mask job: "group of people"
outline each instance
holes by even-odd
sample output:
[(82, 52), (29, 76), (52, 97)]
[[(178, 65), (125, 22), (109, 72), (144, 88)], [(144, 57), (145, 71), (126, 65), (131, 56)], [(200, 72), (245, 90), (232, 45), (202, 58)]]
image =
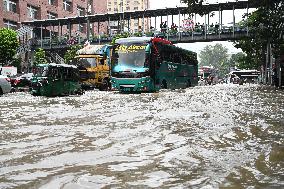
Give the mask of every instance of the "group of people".
[[(211, 25), (207, 26), (206, 30), (214, 30), (215, 33), (218, 33), (220, 26), (216, 21), (215, 25), (212, 23)], [(202, 34), (205, 34), (205, 27), (206, 27), (204, 23), (201, 25), (199, 22), (195, 24), (194, 30), (201, 30)]]
[[(192, 25), (188, 28), (187, 26), (187, 29), (197, 31), (201, 31), (204, 35), (206, 30), (210, 30), (212, 31), (212, 30), (216, 33), (218, 33), (220, 28), (220, 24), (216, 22), (215, 24), (211, 23), (211, 25), (209, 25), (205, 26), (205, 23), (201, 24), (198, 22), (199, 23), (195, 23), (195, 26), (192, 22)], [(160, 27), (160, 29), (162, 33), (166, 33), (168, 28), (167, 21), (163, 22), (161, 22)], [(172, 23), (171, 28), (170, 26), (171, 31), (176, 31), (177, 33), (178, 29), (178, 26), (176, 24)], [(205, 28), (206, 26), (206, 29)]]
[[(162, 33), (166, 33), (168, 28), (167, 21), (164, 22), (163, 21), (160, 25), (160, 28)], [(171, 31), (176, 31), (177, 33), (178, 29), (178, 26), (176, 24), (172, 23), (171, 28), (170, 26)]]

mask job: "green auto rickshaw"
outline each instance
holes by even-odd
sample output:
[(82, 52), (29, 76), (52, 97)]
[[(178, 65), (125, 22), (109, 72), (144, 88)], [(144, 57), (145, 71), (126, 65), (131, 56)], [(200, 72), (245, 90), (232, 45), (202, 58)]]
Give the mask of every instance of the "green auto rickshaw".
[(48, 64), (40, 64), (35, 67), (33, 71), (34, 75), (31, 82), (31, 88), (30, 90), (32, 95), (37, 96), (65, 96), (78, 94), (79, 95), (83, 94), (83, 90), (82, 90), (80, 81), (79, 70), (76, 66), (72, 65), (62, 64), (57, 64), (52, 63)]

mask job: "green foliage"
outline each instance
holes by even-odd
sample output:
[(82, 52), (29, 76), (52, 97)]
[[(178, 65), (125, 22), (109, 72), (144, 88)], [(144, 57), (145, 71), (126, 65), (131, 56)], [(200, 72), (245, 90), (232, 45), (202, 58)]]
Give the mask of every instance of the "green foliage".
[(228, 53), (228, 49), (221, 44), (218, 43), (213, 46), (212, 45), (208, 45), (201, 51), (199, 55), (200, 59), (200, 66), (212, 66), (219, 71), (219, 75), (223, 76), (224, 75), (229, 72), (229, 67), (230, 67), (228, 59), (229, 57)]
[(137, 37), (142, 37), (142, 32), (138, 32), (134, 33), (134, 36)]
[(243, 52), (245, 52), (246, 56), (245, 54), (243, 58), (242, 56), (242, 64), (238, 65), (240, 67), (238, 68), (249, 69), (257, 69), (259, 70), (265, 59), (265, 55), (264, 52), (266, 47), (265, 42), (251, 38), (247, 37), (246, 37), (241, 40), (237, 41), (234, 42), (234, 46), (237, 48), (241, 48)]
[(19, 44), (17, 37), (17, 33), (13, 30), (5, 28), (1, 28), (3, 29), (0, 29), (0, 64), (1, 62), (3, 66), (4, 65), (8, 63), (9, 60), (10, 62), (16, 53), (16, 49), (18, 48)]
[(202, 7), (202, 2), (203, 4), (204, 0), (181, 0), (181, 2), (187, 4), (188, 8), (188, 12), (189, 14), (193, 13), (197, 13), (197, 14), (201, 15), (201, 16), (209, 13), (209, 10), (206, 10), (206, 8)]
[(45, 52), (42, 48), (38, 48), (40, 49), (37, 49), (35, 53), (35, 57), (34, 66), (37, 66), (39, 64), (47, 64), (46, 56)]
[(116, 40), (117, 39), (122, 38), (126, 38), (130, 36), (131, 35), (127, 32), (121, 34), (117, 34), (117, 35), (113, 37), (111, 44), (112, 45), (114, 45)]
[(221, 44), (218, 43), (213, 46), (212, 45), (208, 45), (201, 51), (199, 56), (200, 58), (200, 65), (203, 66), (212, 66), (216, 68), (220, 68), (220, 66), (227, 62), (228, 58), (228, 49)]
[(72, 45), (70, 49), (68, 50), (67, 51), (64, 56), (64, 60), (66, 64), (73, 64), (73, 63), (75, 59), (76, 54), (77, 56), (77, 51), (83, 47), (80, 45)]
[(18, 73), (21, 69), (21, 65), (22, 59), (21, 57), (14, 57), (11, 64), (9, 65), (16, 67), (17, 67)]
[(235, 48), (240, 48), (246, 53), (246, 57), (243, 58), (243, 63), (242, 67), (249, 68), (260, 69), (261, 65), (265, 63), (265, 53), (268, 41), (271, 44), (275, 58), (281, 55), (281, 44), (283, 44), (284, 19), (284, 5), (282, 0), (261, 0), (263, 1), (255, 0), (251, 0), (255, 3), (260, 6), (257, 10), (252, 13), (248, 15), (247, 21), (243, 21), (239, 24), (245, 27), (249, 27), (250, 36), (234, 42)]
[[(251, 61), (248, 59), (251, 58), (242, 52), (238, 52), (240, 53), (234, 54), (232, 55), (229, 61), (229, 66), (232, 67), (236, 67), (240, 69), (256, 69), (255, 65), (254, 65), (253, 61)], [(247, 63), (247, 61), (250, 61), (251, 63), (252, 64)]]

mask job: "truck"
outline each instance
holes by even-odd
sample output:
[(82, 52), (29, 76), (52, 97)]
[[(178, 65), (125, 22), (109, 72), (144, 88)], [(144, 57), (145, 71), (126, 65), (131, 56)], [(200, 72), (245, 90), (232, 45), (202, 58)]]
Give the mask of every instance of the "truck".
[(0, 65), (0, 75), (7, 76), (9, 77), (17, 75), (17, 67), (10, 66), (6, 66), (2, 67)]
[(111, 49), (111, 45), (86, 45), (85, 47), (77, 51), (77, 55), (76, 57), (77, 61), (77, 65), (80, 71), (80, 76), (83, 90), (84, 89), (85, 90), (97, 88), (100, 90), (108, 90), (111, 88), (110, 79), (110, 61)]

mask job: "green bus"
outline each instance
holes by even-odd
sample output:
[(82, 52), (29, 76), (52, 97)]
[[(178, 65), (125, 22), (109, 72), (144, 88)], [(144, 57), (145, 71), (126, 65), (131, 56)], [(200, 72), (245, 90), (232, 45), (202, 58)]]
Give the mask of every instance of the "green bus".
[(128, 38), (121, 38), (116, 40), (116, 43), (113, 47), (113, 52), (111, 58), (111, 81), (113, 90), (118, 90), (121, 92), (155, 92), (160, 90), (158, 89), (174, 89), (185, 88), (197, 85), (198, 83), (198, 62), (196, 53), (174, 46), (171, 42), (161, 38), (141, 37), (132, 37)]
[(64, 96), (76, 94), (83, 94), (83, 89), (82, 91), (81, 86), (79, 74), (79, 70), (76, 66), (64, 64), (56, 64), (50, 63), (52, 64), (40, 64), (36, 66), (33, 70), (34, 75), (31, 82), (31, 94), (35, 96)]

